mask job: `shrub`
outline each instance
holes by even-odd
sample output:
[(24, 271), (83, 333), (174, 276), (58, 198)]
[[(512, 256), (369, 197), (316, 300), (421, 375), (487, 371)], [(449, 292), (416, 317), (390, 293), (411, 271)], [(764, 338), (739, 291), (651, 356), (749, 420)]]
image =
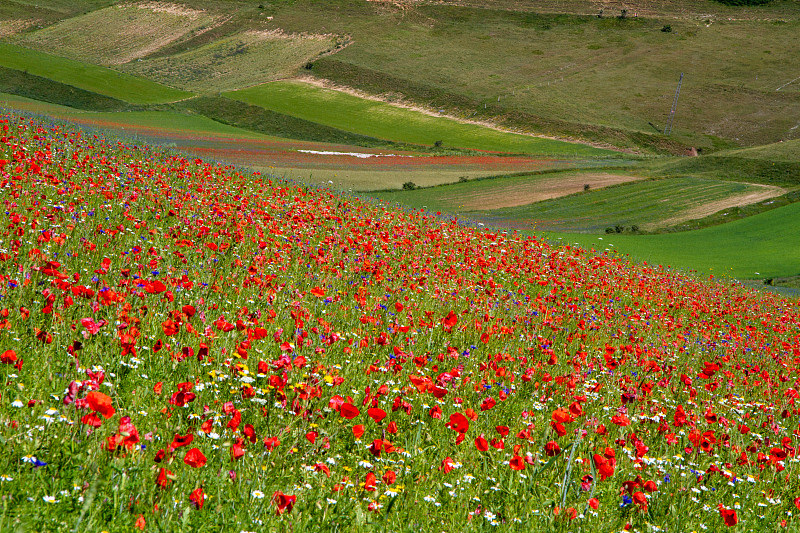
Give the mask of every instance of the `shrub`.
[(671, 25), (667, 25), (669, 24), (665, 25), (661, 28), (661, 32), (669, 33), (673, 31), (672, 30)]
[(405, 190), (413, 190), (417, 189), (417, 185), (412, 181), (409, 181), (404, 183), (402, 187), (404, 191)]

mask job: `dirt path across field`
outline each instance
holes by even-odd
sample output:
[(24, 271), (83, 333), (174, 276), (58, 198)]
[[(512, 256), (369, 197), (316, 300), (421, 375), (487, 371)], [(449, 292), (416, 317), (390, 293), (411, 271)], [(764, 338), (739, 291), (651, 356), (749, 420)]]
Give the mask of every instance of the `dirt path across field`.
[(756, 184), (748, 184), (754, 187), (758, 187), (758, 190), (699, 205), (683, 211), (677, 216), (651, 224), (642, 225), (642, 229), (647, 230), (672, 226), (686, 221), (700, 219), (726, 209), (749, 205), (770, 199), (785, 194), (787, 191), (781, 187)]

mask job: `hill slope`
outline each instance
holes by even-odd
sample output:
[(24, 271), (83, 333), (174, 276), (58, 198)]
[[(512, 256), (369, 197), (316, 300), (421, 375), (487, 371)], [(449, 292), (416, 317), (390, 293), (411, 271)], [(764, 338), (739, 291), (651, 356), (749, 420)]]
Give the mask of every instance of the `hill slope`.
[(156, 529), (162, 531), (373, 529), (435, 531), (503, 526), (507, 530), (544, 531), (581, 527), (594, 531), (657, 528), (724, 530), (737, 522), (744, 528), (794, 521), (794, 485), (774, 481), (798, 476), (798, 462), (793, 459), (800, 316), (798, 303), (570, 247), (553, 247), (537, 239), (474, 229), (445, 220), (219, 166), (145, 146), (134, 147), (58, 125), (7, 115), (0, 118), (0, 194), (7, 237), (0, 252), (0, 369), (5, 385), (0, 402), (1, 478), (6, 497), (2, 518), (22, 529), (55, 531)]

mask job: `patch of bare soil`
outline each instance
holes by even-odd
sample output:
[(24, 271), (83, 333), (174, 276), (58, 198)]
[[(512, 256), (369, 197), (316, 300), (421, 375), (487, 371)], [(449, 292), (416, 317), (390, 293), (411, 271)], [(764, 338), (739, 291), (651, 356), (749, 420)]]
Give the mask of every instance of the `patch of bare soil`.
[(787, 191), (781, 187), (756, 184), (750, 184), (754, 187), (758, 187), (758, 190), (695, 206), (682, 212), (677, 216), (655, 223), (642, 225), (642, 229), (649, 231), (654, 229), (672, 226), (686, 221), (700, 219), (706, 217), (723, 210), (735, 207), (739, 207), (756, 203), (785, 194)]
[(530, 182), (519, 183), (517, 180), (504, 186), (491, 187), (487, 186), (485, 191), (477, 191), (469, 195), (462, 195), (440, 198), (460, 205), (464, 211), (473, 211), (490, 210), (520, 206), (581, 192), (587, 184), (590, 190), (643, 179), (636, 176), (619, 174), (586, 172), (566, 175), (558, 174), (532, 177)]

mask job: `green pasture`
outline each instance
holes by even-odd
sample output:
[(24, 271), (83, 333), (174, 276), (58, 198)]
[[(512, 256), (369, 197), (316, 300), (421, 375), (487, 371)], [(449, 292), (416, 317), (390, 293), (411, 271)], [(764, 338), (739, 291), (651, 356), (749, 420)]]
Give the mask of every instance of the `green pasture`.
[(730, 150), (716, 154), (720, 156), (737, 157), (751, 159), (755, 159), (784, 162), (791, 162), (796, 163), (800, 162), (800, 138), (795, 140), (783, 141), (776, 143), (742, 149)]
[(511, 153), (531, 154), (561, 157), (608, 157), (619, 153), (589, 146), (498, 131), (474, 124), (461, 123), (448, 118), (431, 116), (421, 112), (295, 81), (280, 81), (232, 92), (225, 94), (230, 98), (296, 117), (358, 134), (394, 141), (431, 146), (441, 140), (441, 146)]
[(103, 67), (31, 49), (5, 42), (0, 42), (0, 66), (22, 71), (68, 85), (135, 104), (153, 104), (171, 102), (191, 96), (189, 93), (142, 78)]
[[(603, 18), (597, 18), (598, 4), (590, 2), (548, 2), (550, 13), (536, 13), (539, 3), (515, 2), (509, 7), (505, 2), (465, 2), (473, 6), (417, 4), (407, 10), (379, 10), (375, 5), (350, 5), (345, 9), (337, 1), (321, 5), (299, 0), (277, 10), (283, 28), (293, 31), (314, 31), (320, 28), (353, 36), (353, 44), (338, 53), (315, 62), (312, 74), (377, 94), (400, 94), (413, 101), (525, 128), (537, 132), (643, 145), (667, 140), (713, 149), (731, 144), (750, 145), (800, 138), (800, 129), (793, 129), (800, 114), (800, 79), (800, 55), (793, 44), (800, 30), (800, 3), (775, 0), (775, 8), (716, 8), (715, 2), (671, 2), (665, 7), (652, 8), (653, 2), (627, 2), (628, 16), (623, 20), (618, 9), (609, 8)], [(685, 77), (670, 139), (662, 135), (681, 71)]]
[(729, 223), (689, 232), (654, 235), (611, 235), (595, 236), (576, 234), (562, 234), (543, 232), (542, 236), (565, 243), (576, 244), (587, 248), (615, 251), (649, 263), (667, 265), (684, 270), (695, 270), (700, 273), (744, 279), (788, 277), (800, 274), (800, 240), (796, 231), (800, 224), (800, 203), (794, 203), (780, 208)]
[(526, 227), (554, 231), (589, 233), (603, 233), (607, 228), (618, 226), (629, 228), (636, 225), (640, 230), (651, 230), (683, 219), (700, 218), (691, 214), (705, 205), (732, 197), (761, 191), (764, 187), (736, 182), (730, 182), (690, 177), (680, 177), (641, 181), (597, 190), (591, 190), (568, 196), (521, 206), (482, 212), (481, 215), (500, 225), (508, 225), (519, 228)]

